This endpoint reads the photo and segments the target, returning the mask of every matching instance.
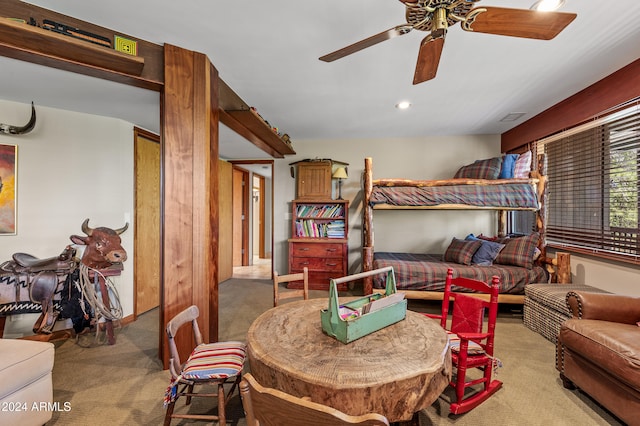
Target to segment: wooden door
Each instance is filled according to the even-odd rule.
[[[159,136],[140,129],[135,129],[134,164],[135,171],[134,254],[135,316],[159,306],[160,282],[160,151]]]
[[[258,207],[254,214],[257,218],[258,226],[257,233],[254,233],[253,238],[258,240],[258,255],[260,259],[266,258],[265,247],[265,213],[266,215],[265,206],[265,198],[266,194],[265,187],[265,177],[258,174],[254,174],[254,179],[257,183],[258,189]]]
[[[249,231],[248,216],[249,173],[245,170],[234,166],[233,171],[233,266],[245,266],[249,265],[248,256],[248,232]]]
[[[233,211],[232,207],[233,203],[232,166],[229,162],[223,160],[219,160],[219,248],[218,253],[219,275],[219,282],[222,282],[232,277],[233,273]]]

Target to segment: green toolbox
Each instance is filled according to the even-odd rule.
[[[402,320],[406,318],[407,301],[402,293],[397,292],[393,267],[387,267],[330,280],[330,291],[328,308],[320,311],[322,328],[325,333],[344,343],[348,343]],[[385,294],[374,293],[343,304],[339,304],[337,285],[344,283],[361,279],[369,276],[386,273],[386,289]]]

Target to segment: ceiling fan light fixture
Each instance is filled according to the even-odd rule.
[[[400,110],[404,110],[408,109],[413,105],[408,101],[401,101],[395,105],[396,108]]]
[[[554,11],[560,9],[564,4],[566,0],[538,0],[532,5],[530,9],[533,10],[546,12],[547,11]]]

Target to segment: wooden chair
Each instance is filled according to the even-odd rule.
[[[169,366],[172,379],[165,398],[166,410],[164,425],[169,426],[172,418],[181,418],[203,420],[216,420],[220,426],[226,426],[225,409],[226,404],[241,380],[241,375],[246,353],[246,346],[243,342],[233,341],[204,344],[197,322],[199,314],[197,306],[193,305],[176,315],[167,325],[168,344],[171,356]],[[174,414],[175,402],[182,396],[186,397],[186,405],[190,405],[192,397],[218,397],[218,415],[182,414]],[[176,344],[174,339],[181,326],[191,322],[196,346],[185,363],[181,363]],[[204,384],[212,384],[217,387],[217,393],[194,393],[194,386]],[[225,398],[224,383],[233,383],[229,395]]]
[[[487,399],[502,386],[502,382],[492,379],[492,373],[495,365],[499,362],[494,356],[494,339],[498,308],[499,278],[494,275],[491,285],[477,280],[460,277],[453,278],[453,270],[449,268],[447,276],[443,298],[441,315],[428,315],[441,321],[441,326],[449,332],[452,362],[456,372],[450,384],[455,390],[455,401],[450,404],[450,411],[454,414],[459,414],[467,412],[476,407]],[[453,285],[457,291],[462,288],[489,295],[488,301],[467,293],[452,292]],[[481,370],[481,378],[467,380],[467,373],[470,368]],[[469,387],[482,385],[482,389],[471,392],[468,396],[466,391]],[[488,316],[484,316],[488,309]],[[450,310],[450,301],[452,305]]]
[[[388,420],[382,415],[373,413],[359,416],[351,416],[328,406],[310,401],[304,398],[299,398],[275,389],[262,387],[248,372],[243,378],[240,384],[240,392],[248,426],[332,426],[351,425],[374,426],[389,425]]]
[[[305,301],[308,300],[308,268],[304,267],[302,273],[284,275],[280,275],[276,272],[274,272],[273,284],[274,286],[273,292],[274,298],[274,307],[278,306],[278,303],[282,300],[299,297],[303,297]],[[280,292],[279,284],[284,283],[288,283],[294,281],[303,281],[303,288],[298,290],[289,290],[285,292]]]

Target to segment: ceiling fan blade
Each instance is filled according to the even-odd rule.
[[[327,62],[331,62],[382,42],[398,36],[406,34],[411,31],[412,27],[407,25],[400,25],[362,40],[343,48],[323,56],[318,59]]]
[[[468,31],[517,37],[548,40],[553,38],[578,16],[574,13],[554,12],[546,12],[523,9],[515,9],[495,7],[479,7],[468,12],[466,21],[462,25],[463,29]]]
[[[444,36],[436,38],[434,38],[430,35],[421,41],[413,83],[414,85],[432,79],[436,76],[437,71],[444,44]]]

